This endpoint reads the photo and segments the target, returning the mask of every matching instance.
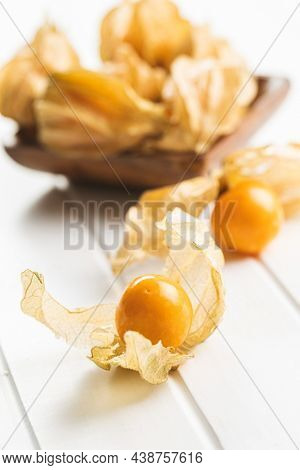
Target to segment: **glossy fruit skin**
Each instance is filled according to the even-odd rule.
[[[218,244],[225,250],[238,252],[253,255],[259,254],[263,249],[276,235],[280,228],[283,217],[283,211],[279,200],[275,194],[269,186],[257,181],[250,180],[239,183],[231,189],[224,193],[218,200],[212,215],[211,223],[213,233]]]
[[[164,347],[178,347],[183,343],[187,336],[191,325],[193,313],[192,306],[188,296],[182,287],[164,276],[158,275],[145,275],[139,277],[132,281],[125,291],[117,308],[116,315],[116,325],[119,336],[123,339],[126,331],[137,331],[150,340],[154,345],[161,340]]]

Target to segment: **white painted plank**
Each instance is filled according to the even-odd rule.
[[[13,380],[13,379],[8,369],[5,359],[1,350],[0,351],[0,414],[1,418],[0,435],[0,448],[3,449],[9,435],[11,434],[22,418],[24,414],[24,410],[17,394]],[[39,445],[27,419],[24,419],[5,449],[7,450],[11,449],[28,450],[38,449]]]
[[[298,339],[300,334],[300,321],[294,309],[256,260],[243,258],[226,264],[225,279],[227,287],[227,311],[220,329],[224,337],[217,332],[203,345],[198,348],[195,358],[179,369],[178,374],[183,378],[200,409],[214,430],[223,447],[233,449],[253,448],[270,449],[294,448],[294,444],[284,429],[285,421],[293,439],[300,443],[297,414],[300,409],[297,399],[300,390],[298,362],[296,358],[300,356],[300,347]],[[160,267],[157,261],[128,268],[122,277],[123,287],[129,280],[143,272],[156,272]],[[85,189],[83,201],[97,200],[97,190]],[[286,385],[286,391],[280,385],[282,379]],[[282,426],[276,416],[283,417]],[[293,390],[291,396],[289,389]]]
[[[33,391],[40,387],[53,366],[66,349],[39,326],[11,311],[18,312],[17,281],[18,272],[28,266],[48,274],[50,290],[64,302],[83,303],[96,301],[107,286],[109,271],[105,266],[103,258],[95,263],[94,255],[85,246],[81,253],[63,251],[61,225],[57,219],[61,211],[61,201],[67,194],[56,188],[36,202],[36,194],[43,194],[43,190],[50,187],[48,177],[20,172],[12,165],[8,164],[6,175],[7,186],[13,193],[16,187],[26,186],[27,200],[24,204],[23,195],[12,198],[12,206],[1,234],[11,241],[9,246],[5,245],[6,256],[17,260],[9,267],[3,282],[12,325],[5,346],[23,399],[28,405],[33,397]],[[182,369],[182,374],[192,394],[217,433],[222,444],[227,448],[261,447],[274,448],[288,448],[290,444],[273,416],[237,363],[233,363],[233,356],[221,346],[215,336],[201,347],[205,351],[209,344],[217,342],[217,353],[210,351],[204,361],[203,352]],[[78,389],[84,375],[89,373],[91,365],[78,357],[76,351],[70,354],[70,373],[62,367],[62,375],[58,374],[58,381],[53,381],[54,391],[50,388],[45,402],[39,400],[40,407],[34,407],[30,416],[43,447],[72,446],[82,440],[80,426],[71,425],[58,410],[62,410],[69,395],[69,387]],[[229,290],[242,285],[245,294],[249,295],[248,288],[251,284],[256,295],[257,286],[265,293],[265,288],[257,280],[254,288],[252,276],[241,283],[241,273],[248,272],[249,267],[242,261],[242,266],[236,263],[231,265],[235,274],[228,282]],[[132,415],[139,413],[140,419],[148,419],[152,407],[163,416],[165,412],[165,403],[175,403],[172,394],[167,387],[166,398],[151,398],[148,409],[143,397],[141,406],[143,413],[138,412],[134,400]],[[127,417],[123,415],[123,406],[106,421],[109,428],[106,445],[121,441],[121,436],[116,436],[115,425],[120,422],[120,429],[124,428]],[[224,372],[230,370],[229,379],[225,380],[221,373],[216,384],[209,375],[209,370],[216,354]],[[86,413],[83,413],[85,426],[90,430],[85,435],[85,447],[96,445],[91,439],[92,434],[100,435],[93,416],[86,420]],[[179,445],[171,433],[169,441],[154,432],[158,422],[154,421],[148,447],[155,447],[158,440],[163,445]],[[199,374],[205,379],[208,395],[212,401],[200,400],[197,386]],[[24,338],[30,338],[30,351],[24,357],[24,351],[16,352],[11,342],[12,337],[20,344],[24,344]],[[187,422],[186,413],[182,412],[176,401],[177,427]],[[104,394],[111,390],[110,375],[97,370],[103,376]],[[235,314],[240,321],[239,327],[243,328],[239,311],[241,307],[246,308],[245,296],[235,308]],[[185,434],[190,443],[195,430],[189,418]],[[167,429],[176,429],[176,423],[167,415],[165,420],[173,425],[164,430],[164,436],[168,435]],[[28,380],[27,362],[34,363],[33,377]],[[248,305],[246,316],[252,318],[252,307]],[[268,309],[278,311],[277,300]],[[66,280],[63,284],[57,281],[56,275],[59,271],[59,279]],[[14,331],[16,323],[21,326],[18,334]],[[241,388],[242,401],[235,391]],[[239,411],[233,414],[234,407],[238,404]],[[206,441],[204,432],[199,442]],[[82,284],[82,291],[73,287]],[[92,386],[87,393],[93,397]],[[239,329],[234,336],[234,340],[239,337]],[[201,394],[206,394],[201,383]],[[235,416],[236,420],[230,421],[229,416]],[[262,364],[256,355],[256,364]],[[234,289],[231,297],[237,297]],[[219,390],[225,390],[221,398]],[[126,380],[121,385],[126,389]],[[97,399],[93,399],[93,403],[98,405]],[[207,447],[213,445],[209,439]],[[226,266],[230,277],[230,267]],[[223,326],[227,323],[227,313]],[[212,390],[218,391],[214,397]],[[130,431],[125,434],[130,439]],[[32,207],[29,200],[35,201]],[[129,443],[124,442],[124,449]],[[75,361],[76,367],[71,369]],[[38,357],[39,350],[42,360]],[[256,263],[252,260],[246,263]],[[271,384],[275,385],[272,377]],[[294,350],[292,357],[296,357]],[[291,330],[296,331],[293,325]],[[57,390],[61,392],[58,397]]]
[[[51,187],[52,181],[40,179],[40,175],[23,171],[17,167],[11,168],[7,165],[5,172],[7,184],[6,197],[12,199],[9,213],[3,212],[4,229],[1,234],[2,259],[6,261],[1,272],[2,304],[6,316],[1,318],[1,336],[4,351],[25,407],[29,406],[67,349],[65,344],[55,339],[49,331],[20,313],[19,304],[21,292],[18,274],[27,267],[43,272],[48,280],[48,287],[55,297],[70,306],[91,304],[99,300],[111,282],[110,271],[105,262],[104,256],[88,250],[86,245],[79,251],[64,251],[61,215],[62,199],[69,194]],[[157,387],[150,386],[141,380],[137,374],[121,371],[107,373],[97,368],[77,351],[71,350],[29,413],[30,420],[42,448],[173,448],[214,448],[218,444],[212,441],[204,426],[194,420],[181,402],[182,397],[167,384]]]
[[[300,355],[300,319],[294,307],[287,299],[258,262],[253,259],[242,258],[225,264],[225,281],[227,288],[227,307],[224,319],[218,331],[195,351],[195,358],[189,361],[178,370],[178,374],[182,377],[199,408],[206,417],[224,448],[229,449],[286,449],[293,448],[300,443],[298,420],[300,409],[298,397],[300,390],[298,359]],[[144,272],[159,272],[160,262],[152,262],[128,268],[122,277],[125,284],[134,277]]]
[[[299,427],[300,405],[299,401],[300,389],[299,361],[300,353],[300,320],[296,311],[258,263],[250,258],[228,263],[225,269],[225,275],[227,290],[227,310],[219,331],[215,332],[209,340],[199,347],[194,361],[190,361],[180,369],[181,375],[218,436],[225,449],[287,449],[300,445],[300,431]]]
[[[280,232],[276,238],[266,249],[261,255],[261,259],[265,266],[279,282],[284,290],[293,298],[296,303],[300,306],[300,249],[299,245],[300,241],[300,217],[299,217],[285,221]]]
[[[1,235],[9,237],[12,246],[5,245],[5,256],[9,258],[10,268],[5,271],[5,281],[1,285],[6,299],[2,306],[9,316],[11,337],[6,335],[7,330],[2,327],[9,352],[10,362],[18,373],[18,383],[21,387],[27,402],[30,401],[32,390],[50,369],[64,349],[39,326],[17,315],[18,310],[17,299],[19,293],[16,279],[17,271],[24,268],[23,263],[35,263],[37,268],[48,273],[50,286],[59,298],[67,302],[93,302],[97,299],[103,286],[102,272],[94,267],[87,254],[78,257],[66,254],[63,260],[59,258],[53,239],[57,234],[57,227],[44,224],[46,233],[40,234],[34,221],[51,207],[55,193],[45,198],[40,211],[38,205],[28,213],[13,213],[23,203],[8,191],[1,199],[9,203],[2,210],[8,218],[2,220]],[[248,305],[245,301],[253,285],[253,291],[257,286],[256,274],[247,278],[247,284],[241,280],[242,271],[232,269],[232,276],[234,293],[229,301],[229,308],[222,327],[229,328],[229,333],[233,335],[234,344],[239,347],[248,366],[255,369],[267,392],[273,387],[277,391],[281,386],[283,398],[287,401],[285,408],[272,389],[271,398],[283,413],[284,420],[291,421],[288,413],[298,414],[293,395],[291,401],[284,381],[293,389],[294,362],[298,349],[293,343],[298,326],[292,336],[291,345],[287,344],[290,337],[290,327],[294,330],[294,322],[289,320],[293,315],[280,294],[276,293],[271,305],[263,297],[266,286],[265,280],[258,288],[261,297],[260,302],[271,324],[271,337],[266,331],[266,321],[262,330],[259,311],[253,295]],[[214,424],[226,445],[233,446],[237,440],[250,447],[257,443],[262,435],[262,442],[274,447],[283,445],[283,439],[275,423],[273,432],[272,420],[244,380],[237,365],[231,361],[216,334],[209,341],[199,348],[200,353],[194,361],[190,361],[181,371],[199,403],[202,395],[206,414]],[[266,24],[264,14],[257,16],[257,11],[269,10],[268,2],[249,2],[246,7],[241,4],[238,14],[240,21],[232,25],[237,13],[237,3],[233,0],[221,6],[220,2],[212,1],[200,6],[197,1],[193,0],[193,9],[180,2],[189,12],[193,11],[193,20],[209,19],[214,22],[219,32],[229,36],[238,43],[240,49],[254,66],[259,60],[294,5],[289,1],[278,4],[273,12],[273,21]],[[66,384],[65,376],[56,382],[54,396],[57,402],[53,402],[53,393],[46,396],[33,418],[36,428],[41,429],[42,440],[44,444],[59,439],[63,447],[65,435],[71,440],[75,429],[77,433],[73,442],[88,440],[89,435],[81,424],[80,419],[73,419],[73,429],[67,419],[63,419],[55,406],[64,411],[71,400],[70,387],[76,398],[76,393],[82,383],[84,388],[90,365],[85,362],[86,371],[81,373],[81,359],[75,354],[70,361],[70,368],[65,371],[66,376],[70,382]],[[95,41],[97,19],[95,13],[100,7],[99,2],[94,2],[96,9],[77,6],[79,14],[69,16],[67,3],[64,8],[62,3],[30,1],[31,8],[26,4],[25,11],[19,1],[11,0],[5,3],[26,35],[31,33],[44,14],[39,7],[46,8],[53,18],[59,18],[82,52],[86,63],[92,64],[96,56]],[[296,61],[291,61],[286,51],[299,37],[297,22],[293,21],[267,59],[267,66],[270,70],[289,75],[296,78],[294,87],[287,104],[256,137],[256,143],[264,143],[275,138],[290,139],[298,137],[299,107],[296,100],[299,84],[299,68]],[[22,187],[22,177],[18,178],[16,173],[11,172],[11,178],[6,179],[1,171],[2,178],[1,185],[13,186],[14,193],[23,193],[23,198],[30,200],[30,194],[38,194],[37,188],[48,187],[44,176],[25,178],[26,188]],[[260,334],[255,344],[260,354],[253,351],[255,364],[251,362],[253,338],[250,344],[244,317],[253,323],[255,331],[262,331],[268,339],[271,353],[265,356],[265,340]],[[21,43],[19,36],[13,28],[9,21],[1,16],[1,29],[9,39],[6,46],[18,47]],[[274,363],[270,380],[268,366],[278,360],[284,380],[279,379],[279,387],[275,380]],[[100,418],[85,418],[88,431],[96,430],[103,417],[100,412]],[[149,404],[146,413],[161,412],[165,405],[160,408],[158,398]],[[284,372],[279,349],[281,343],[291,356],[282,355],[288,367],[287,378]],[[284,340],[272,331],[283,326],[287,328]],[[86,33],[78,36],[77,19],[84,18],[82,23]],[[58,271],[66,281],[63,285],[56,282],[54,276]],[[13,51],[6,47],[0,60],[8,59]],[[23,346],[12,352],[12,338]],[[123,411],[111,410],[110,419],[114,420]],[[96,387],[88,386],[87,395],[92,397]],[[98,395],[92,401],[92,412],[99,403]],[[253,21],[258,25],[255,37],[251,34]],[[45,363],[43,369],[36,354],[37,349]],[[15,216],[19,221],[7,229],[5,223],[10,224]],[[133,405],[131,417],[138,415],[139,409]],[[289,282],[289,288],[295,298],[295,285]],[[240,299],[236,293],[237,285],[243,294]],[[283,269],[285,281],[290,270]],[[72,364],[76,365],[75,371],[70,378]],[[93,53],[87,57],[87,53],[94,44]],[[57,423],[62,425],[63,433],[59,431]],[[187,376],[186,370],[191,367],[191,373]],[[130,430],[126,428],[127,439],[130,435]],[[82,282],[82,291],[76,288]],[[266,384],[260,375],[266,375]],[[179,427],[182,436],[186,430]],[[111,390],[111,386],[104,386],[105,390]],[[283,306],[282,311],[278,312],[278,306]],[[220,13],[220,7],[224,9],[224,15]],[[288,319],[286,323],[282,320],[286,315]],[[124,408],[130,408],[132,404],[128,403]],[[144,422],[136,425],[144,428]],[[47,251],[47,260],[42,254]],[[245,418],[249,419],[249,429],[246,422]],[[111,376],[105,374],[105,381]],[[141,409],[145,399],[141,399]],[[259,364],[263,372],[258,371]],[[13,268],[11,263],[16,258]],[[176,427],[177,422],[170,422]],[[24,239],[21,245],[20,236]],[[294,387],[298,394],[298,386]],[[7,213],[8,206],[11,216]],[[61,396],[56,395],[58,390]],[[232,377],[237,379],[232,382]],[[14,232],[9,231],[13,227]],[[273,311],[275,319],[273,323]]]

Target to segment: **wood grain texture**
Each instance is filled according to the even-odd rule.
[[[120,178],[128,187],[145,188],[161,186],[175,183],[182,179],[183,175],[185,179],[204,174],[213,168],[219,165],[224,157],[241,146],[262,124],[273,112],[286,96],[289,88],[289,82],[286,78],[266,77],[258,77],[259,89],[257,97],[251,106],[235,132],[228,136],[224,136],[217,141],[206,154],[198,156],[194,153],[156,153],[144,155],[140,154],[125,154],[109,158],[110,165],[100,155],[98,159],[79,158],[73,159],[60,156],[44,148],[36,142],[30,140],[20,136],[15,145],[6,147],[6,152],[17,162],[27,167],[37,170],[66,175],[73,180],[80,181],[92,181],[116,186],[120,185]]]

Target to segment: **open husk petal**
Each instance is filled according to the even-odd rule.
[[[173,60],[180,54],[190,54],[193,48],[192,39],[192,28],[189,22],[180,16],[177,6],[169,0],[124,0],[121,4],[109,12],[104,18],[101,25],[101,56],[103,60],[114,60],[117,50],[122,43],[128,43],[133,47],[140,57],[153,66],[162,66],[168,68]]]
[[[153,101],[160,101],[162,90],[167,76],[166,71],[160,67],[152,67],[144,60],[138,56],[138,55],[131,45],[124,43],[117,50],[113,62],[105,62],[103,70],[107,73],[118,77],[124,80],[141,96],[146,99]]]
[[[192,324],[186,342],[181,346],[181,350],[187,350],[206,339],[218,325],[223,315],[225,307],[224,300],[224,291],[222,277],[222,270],[224,263],[223,253],[215,244],[209,232],[208,226],[203,222],[185,213],[179,209],[175,209],[172,213],[168,214],[165,220],[159,224],[162,229],[166,230],[167,242],[169,247],[163,274],[182,285],[188,294],[192,304],[194,313]],[[179,249],[184,241],[184,249]]]
[[[24,292],[24,294],[21,304],[22,311],[26,314],[36,319],[50,329],[56,336],[77,347],[89,350],[95,345],[100,345],[106,347],[114,342],[116,333],[114,320],[116,306],[112,304],[100,304],[96,306],[88,308],[81,308],[70,310],[64,307],[60,304],[46,291],[43,276],[38,273],[27,270],[21,275]]]
[[[124,344],[118,336],[115,327],[115,314],[116,306],[112,304],[99,304],[93,307],[68,310],[51,297],[45,289],[43,277],[37,273],[27,270],[22,275],[22,281],[24,289],[24,295],[21,305],[23,312],[39,321],[51,330],[57,337],[61,338],[71,345],[91,352],[91,359],[98,366],[106,370],[119,366],[139,372],[142,378],[153,384],[157,384],[165,381],[170,370],[179,365],[190,356],[162,346],[161,342],[155,345],[138,333],[134,332],[126,332]]]
[[[223,177],[225,185],[231,188],[241,181],[249,179],[255,179],[270,185],[279,197],[286,217],[290,217],[300,212],[300,144],[288,144],[286,145],[273,145],[262,147],[244,149],[234,153],[226,158],[223,169]]]
[[[116,355],[113,355],[103,348],[95,347],[92,349],[91,360],[100,367],[108,370],[112,367],[121,367],[139,372],[142,378],[152,384],[159,384],[166,381],[170,370],[176,368],[191,356],[177,351],[172,348],[164,347],[161,342],[154,345],[147,339],[139,333],[133,331],[129,331],[124,335],[125,345],[124,351]]]
[[[164,382],[167,378],[169,371],[177,367],[190,357],[191,348],[196,344],[205,340],[218,324],[222,316],[224,308],[221,268],[223,263],[222,253],[215,245],[209,234],[206,225],[179,209],[167,214],[166,218],[160,222],[159,228],[166,237],[167,250],[164,274],[182,285],[190,297],[194,313],[191,329],[185,342],[180,348],[166,348],[159,342],[153,345],[150,341],[137,332],[130,331],[125,334],[124,343],[118,336],[115,326],[115,305],[98,305],[85,309],[68,310],[52,298],[45,289],[44,281],[41,275],[28,270],[22,274],[24,296],[21,305],[23,312],[41,322],[57,335],[72,345],[90,350],[91,354],[90,359],[97,365],[106,370],[118,366],[136,371],[149,383],[156,384]],[[179,249],[177,241],[182,244]]]
[[[28,127],[33,126],[35,122],[33,104],[35,99],[41,97],[47,88],[48,82],[48,75],[54,72],[62,72],[79,67],[79,58],[64,34],[53,25],[46,23],[37,32],[31,44],[27,45],[9,62],[4,67],[0,72],[0,111],[4,116],[9,117],[17,121],[21,126]]]
[[[59,153],[72,157],[81,156],[88,156],[103,158],[103,153],[107,156],[132,148],[141,142],[146,136],[160,134],[165,121],[165,112],[163,106],[144,99],[140,96],[124,81],[116,77],[83,69],[79,69],[68,73],[55,74],[43,98],[36,102],[36,112],[40,142]]]
[[[161,138],[152,143],[153,147],[163,150],[178,149],[182,151],[195,151],[201,153],[205,152],[220,136],[229,134],[235,130],[248,107],[254,99],[257,93],[257,84],[255,79],[251,77],[246,67],[237,62],[210,58],[204,60],[181,56],[174,61],[171,66],[171,76],[166,82],[162,95],[170,117],[170,125]]]
[[[156,228],[156,223],[162,220],[168,211],[172,210],[176,207],[180,207],[184,211],[196,217],[200,214],[203,209],[207,204],[216,199],[219,189],[219,184],[217,178],[211,177],[197,177],[192,179],[186,180],[174,186],[169,186],[146,191],[142,194],[137,205],[130,208],[126,215],[125,224],[125,231],[123,243],[111,259],[112,270],[116,273],[121,271],[125,263],[130,264],[141,261],[150,256],[162,256],[166,254],[167,250],[164,233]]]
[[[228,40],[215,36],[212,31],[209,25],[205,24],[198,26],[193,26],[192,31],[192,38],[193,46],[192,57],[198,60],[212,59],[216,59],[232,65],[235,64],[244,67],[245,65],[242,58],[232,46]]]

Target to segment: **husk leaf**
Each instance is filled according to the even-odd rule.
[[[186,180],[175,186],[169,186],[146,191],[142,194],[137,205],[130,208],[126,215],[125,224],[125,231],[123,243],[111,259],[112,270],[117,273],[121,270],[125,263],[128,265],[136,262],[141,261],[150,256],[162,256],[166,254],[167,249],[164,233],[156,228],[156,223],[160,221],[165,217],[166,213],[178,207],[196,217],[199,215],[205,206],[216,198],[218,194],[219,186],[217,178],[209,177],[198,177],[188,180]]]
[[[190,349],[196,344],[204,340],[218,324],[224,310],[223,291],[220,271],[222,263],[222,255],[209,236],[207,246],[203,244],[207,235],[207,227],[203,224],[184,212],[177,209],[167,215],[166,219],[160,223],[160,228],[165,234],[169,250],[164,271],[167,276],[178,282],[186,289],[194,308],[194,316],[190,332],[184,344],[178,349],[164,347],[160,342],[154,345],[140,334],[132,331],[127,332],[123,343],[118,336],[115,327],[115,305],[98,305],[85,309],[69,310],[62,306],[47,293],[42,276],[29,270],[25,271],[22,275],[24,295],[21,305],[23,312],[41,322],[57,335],[72,345],[91,350],[91,360],[100,367],[106,370],[117,366],[138,371],[142,378],[153,384],[163,383],[167,379],[169,371],[177,367],[190,357]],[[178,251],[173,244],[180,238],[183,245]]]
[[[91,360],[97,365],[106,370],[110,370],[110,368],[119,366],[128,369],[136,371],[147,381],[152,384],[158,384],[166,381],[168,376],[169,371],[181,365],[185,360],[192,356],[181,353],[171,348],[164,347],[161,342],[154,345],[147,339],[137,332],[130,331],[125,334],[125,349],[121,354],[113,355],[110,350],[108,356],[106,349],[95,347],[92,350]]]
[[[35,122],[33,104],[35,99],[41,97],[47,88],[48,82],[48,74],[55,72],[62,72],[79,67],[79,58],[64,34],[53,25],[46,23],[39,29],[30,45],[26,45],[13,59],[6,64],[0,72],[0,112],[5,116],[13,119],[18,122],[21,126],[28,127],[33,126]]]
[[[161,150],[194,151],[203,154],[220,136],[229,134],[235,130],[248,107],[254,99],[257,93],[257,86],[255,78],[249,78],[249,72],[246,67],[237,62],[233,61],[214,59],[196,59],[185,56],[180,56],[171,64],[171,76],[166,82],[162,95],[170,117],[170,126],[159,140],[153,141],[152,146]]]
[[[80,348],[89,349],[96,344],[100,344],[104,347],[109,345],[114,342],[116,332],[114,323],[115,313],[115,306],[111,304],[105,305],[100,304],[96,306],[88,308],[81,308],[70,310],[60,305],[46,290],[43,275],[27,270],[21,276],[24,291],[24,295],[21,304],[22,311],[26,314],[34,318],[53,331],[56,336],[62,338],[68,343]]]
[[[117,50],[124,42],[129,44],[134,48],[138,55],[152,66],[162,66],[168,68],[172,61],[181,54],[188,54],[192,52],[192,28],[189,22],[180,16],[177,6],[169,0],[140,0],[136,1],[126,0],[109,12],[104,18],[101,25],[101,56],[103,60],[114,60]]]
[[[224,164],[223,171],[223,176],[225,184],[231,188],[241,181],[249,179],[255,179],[270,185],[279,197],[286,217],[290,217],[300,212],[300,144],[290,144],[280,146],[273,145],[262,147],[244,149],[233,154],[227,157]]]
[[[192,30],[193,48],[192,57],[198,60],[215,59],[232,65],[235,64],[244,67],[246,66],[242,58],[232,46],[228,40],[215,36],[212,31],[209,25],[205,24],[198,26],[193,26]]]
[[[219,323],[223,315],[225,307],[224,302],[224,291],[221,271],[224,263],[223,253],[215,244],[205,223],[185,213],[179,209],[175,209],[172,213],[169,213],[165,220],[159,224],[162,229],[166,230],[167,242],[169,248],[163,274],[182,285],[188,294],[193,307],[194,315],[189,334],[180,350],[187,350],[206,339],[212,333]],[[183,241],[185,242],[184,249],[179,249]]]
[[[59,153],[72,157],[81,156],[87,156],[103,158],[103,153],[108,156],[135,146],[139,143],[148,135],[160,134],[165,121],[165,112],[162,105],[153,103],[140,97],[126,82],[116,77],[83,69],[72,72],[52,75],[56,84],[50,83],[44,97],[36,102],[36,111],[40,140],[43,144]]]
[[[167,76],[166,71],[160,67],[153,67],[140,57],[131,45],[125,43],[120,45],[116,51],[113,62],[106,62],[103,69],[106,73],[114,75],[124,80],[143,98],[153,101],[160,101],[162,90]]]

